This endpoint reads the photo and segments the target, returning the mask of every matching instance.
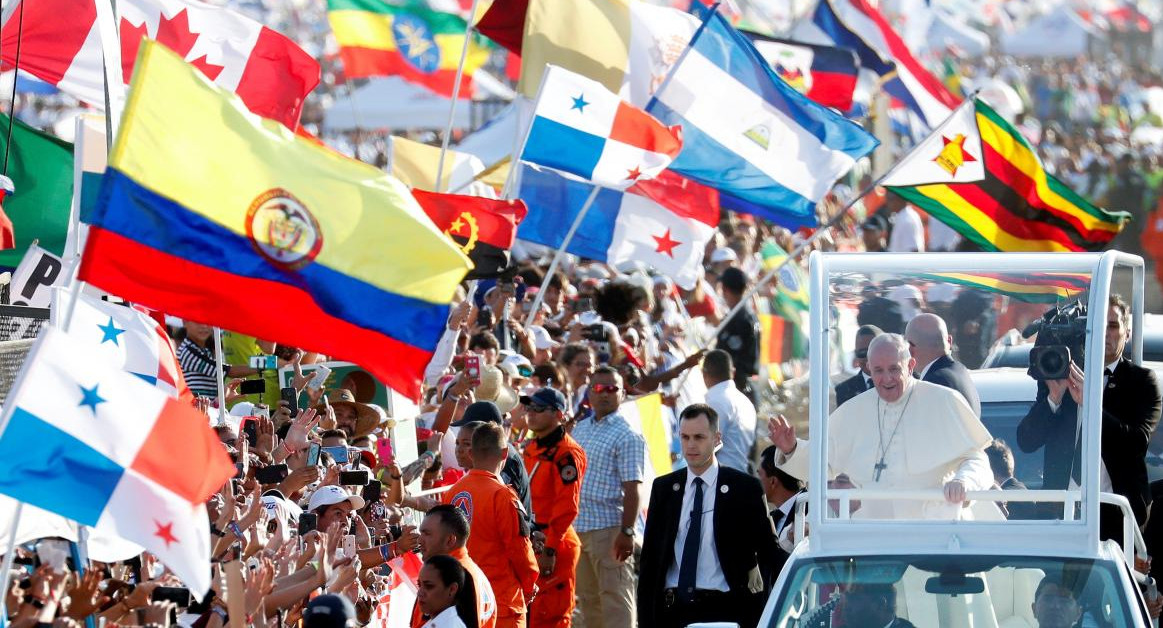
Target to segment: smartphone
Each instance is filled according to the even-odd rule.
[[[300,513],[298,524],[298,533],[300,537],[305,535],[310,532],[317,530],[318,524],[318,515],[315,513],[306,512],[301,514]]]
[[[185,587],[158,587],[151,593],[151,601],[156,602],[172,602],[183,608],[189,607],[192,599],[189,589]]]
[[[291,387],[285,387],[280,389],[280,399],[288,403],[291,415],[292,418],[296,417],[299,411],[298,402],[298,394],[295,388]]]
[[[289,468],[287,464],[272,464],[255,471],[255,479],[261,484],[280,484],[289,474]]]
[[[330,375],[332,371],[330,367],[319,365],[315,371],[311,379],[306,386],[313,390],[318,390],[322,388],[326,380]]]
[[[361,495],[368,504],[379,502],[382,496],[382,484],[377,481],[366,484],[361,492]]]
[[[480,356],[476,355],[467,355],[464,360],[464,370],[465,374],[472,382],[474,386],[478,386],[481,382],[481,363]]]
[[[573,312],[579,313],[589,311],[593,311],[594,307],[592,298],[588,297],[578,297],[573,302]]]
[[[339,475],[339,484],[343,486],[365,486],[369,484],[370,480],[370,473],[365,469],[360,471],[341,471]]]
[[[249,446],[253,448],[257,445],[258,431],[258,417],[252,416],[248,416],[243,418],[241,427],[241,431],[245,434]]]
[[[346,446],[334,446],[330,447],[322,447],[322,451],[328,453],[334,463],[345,464],[349,462],[348,449]]]
[[[273,370],[277,368],[277,358],[273,355],[262,355],[258,356],[251,356],[249,359],[249,366],[254,369],[261,370]]]
[[[242,381],[238,388],[239,393],[243,395],[262,394],[266,392],[266,383],[264,379],[255,379]]]
[[[357,551],[356,538],[354,534],[349,534],[344,537],[342,546],[345,557],[353,557],[357,555]]]
[[[310,443],[308,450],[306,464],[308,466],[317,466],[319,462],[321,447],[319,443]]]

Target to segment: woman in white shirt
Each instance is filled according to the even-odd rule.
[[[447,555],[436,555],[426,560],[419,574],[417,596],[417,602],[423,615],[428,620],[421,628],[467,628],[458,612],[458,608],[462,597],[461,593],[465,584],[466,572],[456,559]]]

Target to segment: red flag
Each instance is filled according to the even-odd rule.
[[[14,185],[11,179],[6,176],[0,175],[0,250],[15,249],[15,240],[13,223],[2,208],[3,200],[14,192]]]
[[[526,15],[528,10],[529,0],[495,0],[478,22],[475,27],[477,31],[517,55],[521,54]]]
[[[479,197],[437,193],[414,189],[412,194],[435,225],[460,246],[465,254],[473,261],[475,268],[466,275],[466,279],[478,279],[496,277],[509,266],[509,251],[514,243],[517,225],[523,220],[527,212],[525,204],[519,200],[509,201],[488,199]]]
[[[294,129],[298,122],[305,96],[320,82],[320,65],[290,39],[238,13],[195,0],[120,0],[118,5],[124,81],[128,82],[142,37],[154,38],[176,52],[218,84],[237,93],[251,111],[266,118],[274,119]],[[29,2],[21,1],[0,32],[0,52],[5,70],[14,65],[17,38],[21,41],[20,68],[95,107],[104,107],[104,83],[101,46],[94,3],[71,0],[37,0]]]

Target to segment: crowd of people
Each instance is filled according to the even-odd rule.
[[[415,591],[407,612],[412,628],[472,626],[679,626],[699,620],[756,625],[768,594],[795,544],[796,501],[807,481],[807,441],[797,438],[797,420],[779,414],[806,394],[774,385],[779,365],[762,363],[760,314],[771,313],[775,285],[750,293],[765,264],[759,251],[766,241],[793,251],[807,236],[749,216],[725,212],[693,290],[636,265],[619,268],[573,259],[547,277],[549,252],[518,244],[514,273],[464,288],[456,297],[415,414],[392,415],[390,407],[372,402],[377,383],[355,376],[314,381],[310,368],[330,357],[226,331],[222,356],[217,356],[210,327],[189,320],[172,329],[181,370],[239,471],[208,503],[213,565],[211,592],[198,600],[150,553],[112,563],[51,560],[52,539],[18,548],[5,606],[12,626],[77,626],[94,617],[116,625],[171,626],[355,626],[383,620],[397,586]],[[1063,427],[1083,402],[1081,370],[1043,383],[1012,444],[994,438],[981,422],[980,399],[965,369],[979,367],[997,337],[1043,312],[977,290],[867,282],[853,302],[853,374],[836,385],[829,444],[832,487],[940,488],[943,502],[857,504],[854,516],[875,518],[1046,517],[1045,509],[1013,501],[962,512],[966,491],[1017,488],[1012,447],[1045,454],[1045,488],[1065,488],[1079,477],[1075,426]],[[1163,126],[1146,93],[1163,82],[1156,70],[1109,59],[1022,63],[991,56],[957,62],[953,86],[966,92],[992,78],[1011,86],[1023,101],[1014,121],[1051,173],[1100,206],[1131,213],[1132,221],[1112,247],[1156,258],[1163,250],[1163,144],[1142,141],[1136,130]],[[1122,358],[1130,323],[1125,301],[1110,302],[1105,384],[1135,393],[1103,396],[1103,487],[1127,498],[1152,550],[1163,553],[1163,525],[1146,517],[1152,495],[1142,463],[1160,414],[1160,393],[1152,373]],[[812,250],[917,252],[967,250],[957,233],[881,188],[858,202],[851,219],[809,245]],[[242,5],[301,43],[323,40],[326,19],[320,3],[254,3]],[[844,625],[909,626],[896,616],[893,588],[866,585],[844,591]],[[675,470],[655,477],[652,449],[625,402],[657,391],[666,407],[666,452]],[[1035,613],[1044,626],[1075,624],[1083,612],[1075,592],[1049,576],[1036,590]],[[332,51],[319,44],[310,50],[324,64],[323,82],[304,110],[304,124],[319,125],[322,103],[339,93],[343,80]],[[15,117],[51,131],[71,103],[59,96],[18,98]],[[382,134],[357,134],[332,139],[339,150],[384,167]],[[865,162],[819,206],[827,217],[872,180]],[[1103,536],[1120,538],[1116,512],[1103,511]],[[212,407],[223,378],[229,413]],[[924,465],[906,459],[922,442]],[[920,428],[908,416],[938,416]],[[247,382],[264,381],[264,392],[248,392]],[[288,367],[293,374],[287,387],[277,374]],[[274,366],[259,368],[250,359],[261,356]]]

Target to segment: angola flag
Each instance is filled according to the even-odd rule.
[[[469,257],[475,267],[466,275],[466,279],[495,278],[510,265],[510,250],[513,245],[517,226],[525,217],[528,208],[519,200],[508,201],[469,196],[438,193],[412,189],[413,196],[438,229],[460,246],[463,253]]]
[[[454,14],[435,11],[423,0],[409,0],[393,4],[383,0],[328,0],[328,17],[339,46],[345,74],[348,78],[397,75],[411,82],[423,85],[444,96],[451,97],[467,26],[465,20]],[[467,52],[459,97],[470,98],[472,73],[488,61],[490,51],[484,39],[471,41]]]
[[[985,177],[975,182],[956,182],[909,186],[889,186],[891,190],[956,230],[964,237],[988,251],[1097,251],[1103,249],[1120,230],[1129,216],[1124,212],[1113,212],[1094,206],[1045,171],[1036,154],[1017,130],[981,101],[975,101],[975,116],[981,141],[981,155],[973,155],[962,145],[955,160],[948,157],[953,140],[942,142],[939,152],[929,155],[917,150],[912,158],[957,166],[983,160]]]

